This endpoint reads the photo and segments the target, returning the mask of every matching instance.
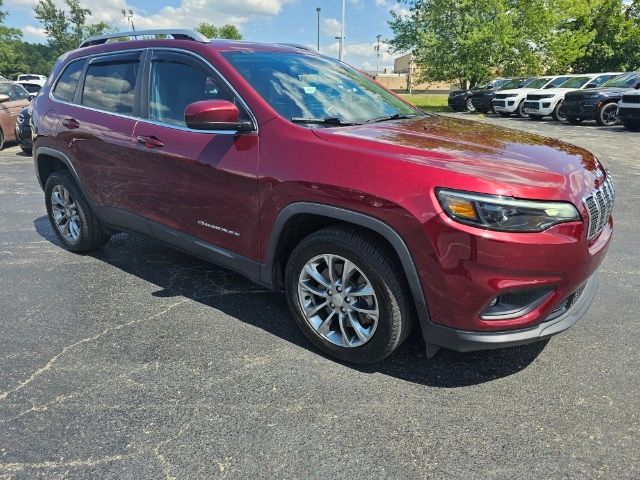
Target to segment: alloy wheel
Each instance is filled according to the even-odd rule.
[[[368,342],[373,336],[377,328],[379,316],[379,306],[377,297],[372,284],[360,268],[348,259],[332,254],[322,254],[309,260],[300,273],[298,283],[298,301],[306,321],[317,335],[335,345],[349,348],[358,347]]]
[[[470,98],[466,100],[466,105],[465,103],[466,109],[467,111],[472,113],[476,111],[475,107],[471,98]]]
[[[604,106],[601,113],[601,117],[603,125],[610,126],[618,124],[617,111],[617,106],[615,103],[611,103]]]
[[[81,230],[80,225],[80,219],[77,204],[71,197],[69,191],[61,185],[57,185],[52,189],[51,196],[51,206],[53,219],[61,235],[68,241],[75,242],[79,239]]]

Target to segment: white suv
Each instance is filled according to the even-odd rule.
[[[566,75],[564,76],[555,76],[538,77],[530,79],[524,84],[522,88],[505,90],[501,90],[496,93],[493,102],[493,107],[495,111],[504,117],[507,117],[514,113],[521,118],[526,118],[529,116],[524,109],[524,102],[528,93],[541,89],[555,88],[563,83],[571,77]]]
[[[623,93],[621,101],[618,104],[617,117],[628,130],[636,131],[640,130],[640,90],[631,90]]]
[[[621,74],[612,72],[611,73],[572,75],[563,83],[555,88],[539,90],[528,93],[524,105],[524,111],[533,119],[539,119],[550,115],[554,120],[559,121],[563,120],[564,116],[560,113],[560,108],[564,99],[565,94],[570,91],[580,90],[590,88],[596,88],[608,80]]]

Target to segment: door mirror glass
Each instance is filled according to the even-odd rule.
[[[4,94],[0,94],[0,103],[2,103],[10,100],[10,97],[8,95]]]
[[[225,100],[204,100],[189,104],[185,109],[184,120],[187,127],[199,130],[248,130],[252,128],[251,122],[241,122],[239,108],[234,104]]]

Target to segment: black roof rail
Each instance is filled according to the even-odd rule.
[[[86,39],[78,46],[80,48],[108,43],[109,40],[118,38],[168,36],[170,36],[174,39],[185,40],[189,40],[206,43],[210,40],[198,32],[186,29],[158,29],[154,30],[131,31],[125,32],[118,32],[95,36]]]
[[[278,43],[275,45],[279,45],[286,46],[299,49],[308,51],[317,52],[314,48],[306,46],[306,45],[291,43]]]

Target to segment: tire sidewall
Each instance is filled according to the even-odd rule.
[[[619,121],[616,116],[616,121],[612,123],[606,123],[604,120],[603,116],[605,112],[605,110],[609,108],[613,108],[617,109],[617,105],[614,103],[607,103],[599,110],[598,114],[597,123],[601,126],[614,126],[619,123]]]
[[[86,249],[89,241],[90,235],[87,217],[87,213],[90,213],[89,206],[84,197],[75,183],[68,174],[61,172],[55,172],[48,177],[45,186],[45,201],[48,217],[51,225],[55,233],[59,239],[68,250],[75,251],[82,251]],[[75,241],[68,240],[62,235],[54,221],[51,200],[51,191],[58,185],[60,185],[69,191],[69,194],[76,204],[77,209],[80,222],[80,237]]]
[[[524,106],[525,100],[523,99],[520,103],[517,110],[516,111],[516,115],[520,118],[527,118],[530,116],[524,110]]]
[[[377,269],[373,267],[351,247],[339,241],[331,241],[321,240],[310,243],[302,243],[296,248],[288,261],[285,274],[286,294],[289,305],[294,314],[294,319],[308,340],[321,350],[345,362],[360,363],[370,363],[380,360],[389,354],[387,347],[392,340],[393,327],[392,322],[393,296]],[[368,342],[361,346],[350,348],[335,345],[316,334],[306,319],[299,301],[297,287],[300,273],[305,264],[312,258],[322,254],[328,253],[341,256],[351,261],[361,270],[372,284],[378,304],[379,314],[378,324],[373,336]]]

